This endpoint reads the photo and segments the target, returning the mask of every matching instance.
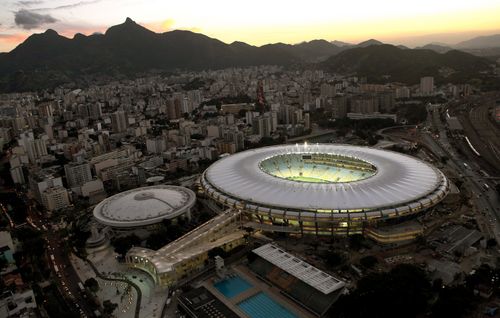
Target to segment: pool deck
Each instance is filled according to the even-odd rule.
[[[292,313],[299,317],[308,318],[315,318],[317,317],[296,304],[291,300],[280,293],[280,289],[270,285],[259,279],[244,265],[237,265],[231,268],[235,273],[252,285],[252,287],[230,299],[226,297],[213,286],[214,282],[213,278],[205,281],[202,285],[210,291],[226,305],[242,318],[248,318],[249,316],[244,313],[238,306],[239,303],[261,292],[265,292],[270,298],[284,307]]]

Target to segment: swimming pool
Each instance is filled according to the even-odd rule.
[[[261,292],[239,303],[238,307],[242,309],[246,314],[252,318],[267,318],[271,317],[290,318],[300,318],[294,314],[284,307],[272,299],[264,292]]]
[[[227,278],[215,284],[214,283],[214,287],[226,297],[228,298],[232,298],[245,291],[251,288],[253,286],[242,278],[238,276]]]

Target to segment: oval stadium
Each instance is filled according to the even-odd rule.
[[[203,174],[200,185],[207,196],[224,206],[241,210],[248,221],[247,225],[262,230],[306,234],[326,235],[337,234],[361,234],[368,228],[387,223],[394,223],[395,219],[406,220],[440,202],[447,194],[449,187],[448,181],[442,172],[425,162],[410,156],[390,151],[350,145],[322,144],[283,145],[260,148],[241,152],[221,159],[210,166]]]
[[[195,193],[191,190],[180,186],[161,185],[156,186],[142,187],[122,192],[108,198],[99,203],[93,210],[94,218],[100,223],[115,229],[128,229],[151,225],[160,222],[165,219],[174,219],[181,216],[190,218],[191,214],[191,208],[194,206],[196,199]]]

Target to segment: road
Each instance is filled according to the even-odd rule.
[[[67,254],[64,248],[64,240],[57,232],[53,230],[51,224],[40,216],[34,207],[29,204],[28,213],[28,222],[34,227],[42,231],[47,243],[47,252],[50,265],[57,282],[57,286],[69,307],[73,312],[81,317],[96,317],[87,301],[88,297],[85,291],[82,291],[78,283],[82,283],[70,262]]]
[[[455,149],[450,143],[446,134],[445,126],[440,120],[438,112],[434,111],[429,123],[439,131],[439,138],[435,139],[430,133],[423,133],[422,140],[437,156],[447,156],[449,159],[446,164],[460,175],[464,180],[464,185],[471,193],[476,207],[482,218],[486,219],[487,231],[487,235],[491,238],[495,238],[500,245],[500,228],[499,224],[500,216],[500,199],[494,190],[494,186],[491,180],[480,174],[481,166],[478,164],[477,157],[470,149],[468,145],[457,143],[465,156],[460,156]]]
[[[464,129],[464,133],[469,139],[471,143],[474,147],[481,155],[480,161],[484,161],[483,167],[493,173],[499,173],[500,161],[500,129],[492,120],[489,111],[494,107],[497,97],[493,96],[478,96],[450,106],[449,113],[458,117]]]

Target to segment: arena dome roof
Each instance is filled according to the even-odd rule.
[[[304,145],[284,145],[259,148],[238,153],[215,162],[206,171],[202,179],[202,185],[212,197],[224,198],[229,203],[233,202],[245,205],[248,210],[291,211],[342,212],[379,211],[397,208],[401,206],[412,209],[412,205],[425,206],[440,200],[447,194],[448,182],[442,173],[431,165],[413,157],[395,152],[351,145],[324,144]]]
[[[195,203],[195,193],[189,189],[183,187],[167,185],[158,185],[133,189],[119,193],[104,200],[95,207],[93,212],[94,216],[99,223],[115,227],[135,227],[153,224],[161,221],[164,219],[171,219],[186,213]]]

